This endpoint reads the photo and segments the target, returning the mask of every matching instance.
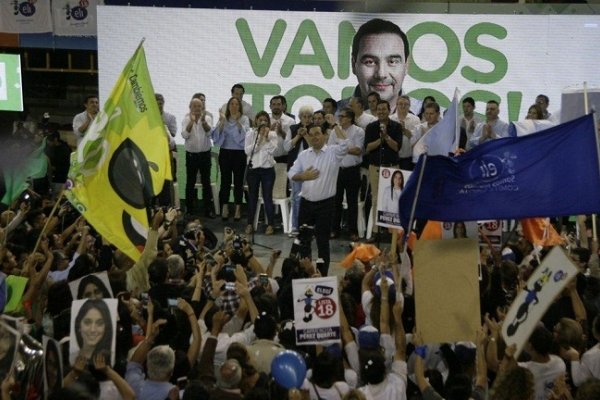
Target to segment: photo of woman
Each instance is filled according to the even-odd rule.
[[[87,300],[79,300],[73,301],[71,323],[70,354],[70,362],[74,363],[76,357],[80,354],[91,361],[96,354],[101,353],[107,357],[109,353],[114,364],[114,357],[115,337],[114,328],[116,324],[117,306],[117,299],[89,299]]]
[[[404,187],[404,178],[402,173],[400,170],[396,170],[392,175],[390,180],[390,184],[385,187],[382,197],[382,211],[397,214],[399,213],[399,198],[402,191]]]
[[[83,299],[96,299],[111,298],[113,297],[106,271],[98,274],[92,274],[85,276],[78,280],[71,282],[69,285],[74,299],[80,300]]]
[[[46,396],[48,396],[62,386],[63,371],[61,354],[59,344],[53,339],[46,336],[43,337],[44,351],[44,384]]]

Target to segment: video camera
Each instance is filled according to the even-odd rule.
[[[309,226],[305,224],[300,227],[298,236],[294,240],[293,244],[290,251],[289,257],[292,258],[301,259],[306,257],[311,258],[311,245],[312,239],[314,235],[314,226]]]

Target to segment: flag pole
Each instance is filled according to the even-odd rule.
[[[409,237],[412,230],[412,226],[414,221],[414,216],[416,211],[416,207],[418,199],[423,177],[428,155],[427,153],[423,153],[423,161],[421,165],[421,170],[419,171],[419,175],[415,192],[415,195],[411,209],[408,226],[407,227],[407,232],[405,232],[405,241],[407,242]]]
[[[594,130],[595,130],[594,134],[596,141],[597,148],[597,152],[599,167],[599,172],[600,170],[600,140],[598,136],[600,132],[598,125],[598,121],[595,115],[594,116],[593,120],[594,122]],[[592,223],[593,237],[593,241],[597,243],[598,239],[597,231],[596,218],[597,214],[592,214]]]
[[[580,242],[580,246],[585,248],[589,247],[587,235],[587,230],[585,226],[585,220],[586,216],[582,215],[577,216],[578,237]],[[589,114],[589,101],[588,94],[587,83],[585,80],[583,83],[584,109],[584,113],[585,115]],[[592,220],[594,225],[595,218],[595,214],[592,214]],[[592,231],[595,231],[594,226]]]
[[[34,248],[31,254],[34,254],[37,250],[42,239],[45,233],[50,221],[54,215],[64,195],[65,190],[63,189],[62,189],[57,199],[56,200],[55,204],[47,218],[44,226],[38,237]]]
[[[586,115],[590,113],[589,102],[589,97],[587,87],[587,82],[583,82],[584,97],[584,101],[585,113]],[[598,145],[599,144],[598,135],[598,127],[596,118],[594,118],[594,128],[595,130],[594,135],[596,140],[597,148],[597,152],[599,164],[599,171],[600,169],[600,149]],[[596,214],[592,214],[592,232],[593,240],[596,241],[598,240],[597,232],[596,219]]]

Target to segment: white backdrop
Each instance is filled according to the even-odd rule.
[[[486,100],[496,96],[501,101],[501,119],[522,119],[538,94],[543,93],[550,97],[550,112],[560,109],[560,95],[563,87],[596,80],[600,56],[596,46],[600,37],[600,16],[453,15],[437,14],[368,14],[231,10],[98,6],[98,41],[100,100],[106,99],[118,75],[142,38],[147,38],[144,45],[155,90],[166,96],[165,110],[175,114],[180,124],[193,92],[203,92],[207,97],[207,109],[214,113],[229,98],[231,86],[237,82],[245,83],[247,100],[257,110],[268,108],[268,100],[275,94],[286,94],[292,112],[296,114],[300,106],[307,104],[320,109],[320,101],[328,95],[336,99],[346,97],[350,88],[356,86],[356,77],[351,73],[350,58],[351,40],[356,29],[363,23],[375,17],[391,20],[399,25],[411,38],[413,63],[402,87],[416,99],[432,93],[443,107],[447,106],[456,86],[464,96],[471,95],[477,100],[477,111],[484,113]]]

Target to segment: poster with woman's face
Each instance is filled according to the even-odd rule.
[[[71,313],[71,320],[69,352],[69,360],[72,366],[77,356],[80,354],[89,360],[91,365],[95,356],[100,353],[103,353],[106,361],[110,359],[111,365],[114,365],[115,359],[115,347],[116,341],[115,337],[116,329],[118,299],[86,299],[84,300],[74,300],[72,304]]]
[[[399,209],[399,198],[406,182],[410,176],[411,172],[393,168],[379,168],[379,184],[377,196],[377,202],[376,225],[391,228],[401,228]]]
[[[91,274],[69,283],[69,286],[74,300],[89,299],[95,299],[112,298],[113,296],[107,272],[100,272],[102,273]]]
[[[442,222],[442,239],[467,238],[478,238],[478,226],[476,221],[460,221],[456,222]]]
[[[17,345],[20,335],[18,331],[3,319],[0,319],[0,381],[4,379],[9,372],[13,363],[13,361],[16,355]]]
[[[52,338],[43,335],[44,360],[43,364],[44,376],[44,391],[46,399],[53,392],[62,387],[63,372],[62,353],[60,349],[60,344]]]

